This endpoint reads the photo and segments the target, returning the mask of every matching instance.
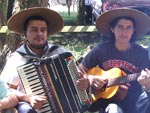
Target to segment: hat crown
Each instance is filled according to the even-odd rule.
[[[114,20],[119,17],[123,17],[124,16],[132,18],[135,21],[136,29],[135,28],[136,32],[135,36],[138,37],[147,33],[150,29],[149,24],[150,26],[150,19],[148,15],[142,12],[135,9],[127,8],[119,8],[117,9],[110,10],[106,12],[105,12],[99,16],[97,20],[96,21],[96,27],[98,30],[99,31],[104,35],[108,37],[112,36],[112,33],[110,29],[110,23]]]
[[[29,8],[25,10],[23,10],[15,14],[9,19],[7,25],[8,23],[8,29],[20,34],[24,34],[24,24],[27,19],[32,16],[40,16],[44,18],[46,21],[47,19],[48,25],[48,35],[52,35],[60,31],[61,31],[62,27],[63,29],[64,24],[63,19],[57,12],[47,8],[39,7],[35,7],[33,8]]]

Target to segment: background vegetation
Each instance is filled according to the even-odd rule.
[[[71,51],[77,59],[81,57],[84,53],[86,51],[86,47],[90,45],[96,46],[98,43],[101,43],[106,40],[106,39],[102,37],[100,33],[96,32],[92,32],[88,33],[87,32],[71,33],[61,33],[61,32],[57,34],[48,38],[49,42],[62,45],[69,51]],[[10,17],[12,12],[12,9],[14,9],[14,12],[12,13],[15,13],[21,9],[37,6],[43,7],[47,7],[47,0],[0,0],[0,27],[6,25],[8,17]],[[7,43],[11,50],[14,51],[17,46],[21,40],[20,37],[20,35],[16,34],[9,34],[9,35],[5,33],[6,34],[0,34],[0,49],[2,48],[5,43]],[[83,14],[83,10],[78,12],[71,12],[69,16],[67,12],[59,12],[62,17],[63,17],[65,26],[66,25],[82,25],[84,21],[80,22],[76,20],[80,19],[78,20],[83,20]],[[150,43],[150,37],[148,33],[144,38],[140,38],[136,41],[140,44],[146,46]],[[81,4],[80,5],[81,1],[83,4],[84,0],[80,0],[79,7]],[[5,65],[5,61],[6,57],[3,59],[2,59]],[[15,6],[12,6],[14,2]],[[0,66],[2,66],[2,63],[0,63],[1,64]],[[78,13],[81,12],[80,14]],[[8,5],[8,9],[7,7]],[[8,16],[7,14],[8,12]],[[15,8],[12,8],[13,7]]]
[[[106,38],[102,37],[100,33],[98,32],[81,32],[75,33],[69,32],[67,33],[59,33],[53,36],[49,37],[49,42],[62,45],[69,51],[71,51],[77,59],[79,58],[85,53],[87,46],[91,45],[94,46],[98,44],[98,43],[102,43],[103,41],[107,40]],[[67,25],[77,25],[77,13],[75,12],[71,12],[71,15],[68,15],[67,12],[59,12],[59,14],[63,17],[64,21],[64,24]],[[150,42],[150,36],[148,33],[146,36],[142,37],[141,36],[138,40],[137,38],[137,43],[139,43],[141,45],[146,47]]]
[[[96,32],[91,32],[89,33],[85,32],[71,33],[73,32],[63,33],[61,32],[53,36],[49,37],[49,41],[53,43],[61,44],[61,45],[65,46],[65,48],[72,52],[78,58],[83,55],[88,45],[92,45],[94,46],[99,43],[101,43],[106,39],[101,37],[100,33]],[[3,14],[3,9],[0,8],[0,16],[4,15],[4,19],[0,22],[2,25],[6,25],[7,21],[7,18],[11,16],[12,11],[12,7],[14,11],[15,10],[13,13],[14,13],[25,8],[33,7],[38,6],[43,7],[47,7],[47,1],[49,0],[21,0],[23,1],[15,0],[10,1],[8,0],[0,0],[0,6],[5,6],[4,8],[6,9],[4,13]],[[84,16],[83,17],[84,13],[81,7],[80,6],[84,5],[83,0],[79,0],[78,8],[77,11],[71,11],[69,16],[68,13],[69,12],[62,11],[58,11],[59,14],[63,17],[64,21],[64,25],[83,25],[84,22],[79,22],[79,20],[83,20]],[[22,38],[24,38],[17,34],[8,34],[4,33],[6,34],[0,34],[0,50],[2,49],[3,45],[7,43],[11,50],[12,51],[13,51],[17,48],[19,43],[22,39]],[[139,43],[143,45],[147,45],[150,41],[150,37],[149,35],[147,36],[139,39],[138,42]],[[9,10],[7,10],[7,5],[8,7]],[[78,12],[83,12],[81,13]],[[13,5],[14,3],[14,7]],[[7,12],[8,11],[10,12]]]

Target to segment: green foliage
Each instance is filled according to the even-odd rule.
[[[137,43],[141,45],[146,46],[150,43],[150,34],[149,34],[145,35],[145,36],[138,39],[137,42]]]
[[[86,51],[87,46],[91,45],[94,46],[101,42],[101,37],[100,39],[99,33],[59,33],[59,34],[49,37],[48,41],[55,44],[59,44],[65,47],[67,50],[72,52],[77,59],[81,57]]]

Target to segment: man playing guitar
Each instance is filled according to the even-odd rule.
[[[142,92],[142,87],[143,85],[146,91],[150,89],[150,78],[147,76],[149,72],[146,68],[150,68],[150,63],[148,55],[148,51],[139,45],[135,43],[135,39],[143,35],[149,31],[150,20],[147,15],[139,11],[134,9],[124,8],[119,8],[105,12],[97,19],[96,24],[97,29],[106,37],[109,37],[109,40],[103,43],[98,45],[88,53],[79,66],[80,74],[81,78],[77,82],[78,87],[83,90],[87,89],[91,89],[91,96],[93,100],[93,104],[89,108],[90,111],[95,111],[100,110],[106,113],[137,113],[136,104],[138,98]],[[113,84],[112,82],[113,81],[109,79],[113,79],[117,83]],[[143,74],[139,73],[143,70],[145,70]],[[100,67],[100,70],[96,69]],[[133,75],[136,73],[136,76]]]

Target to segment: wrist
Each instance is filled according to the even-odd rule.
[[[16,95],[19,101],[22,101],[29,102],[29,100],[28,95],[25,94],[21,92],[16,92]]]
[[[90,86],[92,86],[93,76],[92,75],[88,75],[89,85]]]

